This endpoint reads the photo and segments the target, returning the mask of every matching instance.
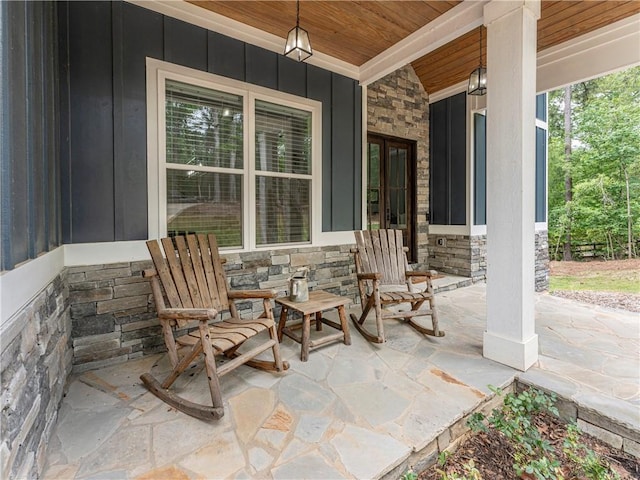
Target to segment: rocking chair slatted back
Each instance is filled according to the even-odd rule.
[[[401,285],[406,283],[405,272],[406,274],[406,254],[403,247],[402,231],[396,230],[373,230],[371,231],[356,231],[355,235],[358,252],[357,258],[361,264],[361,271],[365,273],[371,273],[378,272],[382,274],[381,284],[386,285]]]
[[[169,304],[172,308],[213,308],[219,311],[229,309],[227,286],[215,236],[199,234],[185,237],[163,238],[161,242],[165,253],[164,257],[157,241],[148,241],[147,245],[168,300]]]
[[[149,277],[168,355],[172,365],[172,371],[160,382],[149,372],[141,376],[142,383],[156,396],[176,409],[205,420],[217,419],[225,415],[219,378],[243,364],[265,370],[284,371],[289,365],[281,360],[271,301],[277,295],[271,290],[229,291],[215,236],[199,234],[147,241],[147,246],[156,269],[143,272]],[[202,354],[211,397],[211,406],[195,403],[170,390],[175,381]],[[251,299],[262,300],[263,310],[258,317],[251,319],[241,318],[234,303],[235,299]],[[255,358],[270,349],[273,354],[273,362]],[[218,367],[215,360],[216,355],[224,355],[228,359]],[[229,309],[229,316],[222,321],[219,313]],[[251,347],[244,348],[245,342],[256,337]],[[186,326],[191,328],[185,334],[182,329]]]
[[[406,254],[407,250],[403,245],[403,236],[401,230],[354,231],[357,248],[351,250],[355,257],[356,274],[363,312],[359,319],[353,313],[351,315],[354,325],[367,340],[378,343],[385,342],[383,320],[394,318],[404,319],[414,328],[422,333],[439,337],[445,334],[439,329],[433,289],[430,272],[421,272],[409,271]],[[431,316],[433,328],[428,328],[416,322],[412,317]],[[376,332],[368,329],[365,325],[369,312],[375,312]],[[426,286],[419,291],[410,278],[425,278]],[[404,303],[411,306],[411,311],[386,308]],[[429,309],[421,308],[427,302]]]

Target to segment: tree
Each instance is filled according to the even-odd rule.
[[[565,238],[563,260],[568,261],[572,260],[571,247],[571,221],[570,208],[572,200],[572,187],[571,164],[572,146],[571,103],[572,99],[571,90],[571,85],[564,87],[564,147],[565,175],[565,179],[564,183],[565,189],[565,205],[569,206],[569,212],[568,221],[565,230]]]
[[[635,255],[634,238],[640,237],[640,66],[606,76],[574,86],[571,102],[571,163],[567,163],[564,155],[566,144],[565,140],[564,108],[565,102],[564,91],[551,92],[549,96],[549,224],[550,238],[557,242],[564,238],[569,227],[572,242],[605,243],[610,257],[623,253],[628,257]],[[560,190],[569,173],[572,183],[572,197],[570,202],[560,194]]]

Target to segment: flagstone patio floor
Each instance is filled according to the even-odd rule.
[[[437,296],[441,327],[447,332],[444,338],[425,337],[397,321],[386,322],[387,342],[381,345],[369,344],[352,328],[352,346],[336,343],[311,352],[308,362],[300,362],[300,345],[285,337],[280,349],[292,368],[277,375],[242,366],[221,380],[226,414],[221,420],[208,423],[190,417],[167,406],[143,387],[138,375],[151,370],[158,376],[170,369],[165,355],[154,355],[121,364],[72,376],[48,450],[45,479],[204,479],[233,478],[300,479],[379,478],[403,468],[409,456],[432,443],[455,422],[484,403],[492,394],[488,386],[508,386],[516,379],[554,391],[566,398],[588,407],[636,432],[640,431],[640,315],[581,304],[545,294],[536,294],[536,321],[540,353],[539,362],[524,374],[482,357],[482,340],[486,320],[485,284],[449,290],[453,286],[471,283],[460,278],[435,280],[440,291]],[[178,392],[205,404],[210,399],[202,367],[197,366],[175,384]]]

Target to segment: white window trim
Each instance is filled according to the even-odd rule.
[[[486,235],[487,231],[487,227],[486,223],[481,225],[476,225],[473,216],[475,209],[475,180],[474,176],[475,168],[475,150],[474,146],[475,134],[475,128],[474,115],[477,113],[486,116],[486,97],[473,97],[473,100],[468,100],[468,103],[474,103],[470,105],[469,120],[469,146],[468,150],[469,154],[469,171],[468,194],[469,196],[468,221],[470,228],[470,235],[475,236]]]
[[[310,208],[311,212],[311,242],[256,246],[255,233],[255,167],[252,156],[255,152],[254,137],[254,122],[248,122],[248,128],[244,128],[243,171],[243,187],[246,192],[243,196],[243,248],[223,249],[228,253],[264,250],[274,250],[279,248],[330,245],[338,242],[353,243],[353,232],[322,232],[322,102],[304,98],[182,66],[150,58],[146,58],[147,83],[147,163],[148,185],[148,226],[149,238],[160,238],[166,235],[166,171],[165,118],[160,113],[164,111],[165,82],[167,78],[214,89],[227,91],[244,97],[244,118],[251,118],[254,112],[255,100],[262,100],[307,111],[312,114],[312,160],[311,183],[312,196]]]
[[[545,131],[546,139],[545,146],[546,150],[545,155],[545,193],[544,191],[545,199],[545,208],[546,210],[545,215],[546,221],[542,222],[535,222],[535,232],[548,230],[549,204],[548,200],[549,180],[549,157],[548,150],[549,146],[548,125],[548,121],[545,121],[541,120],[536,117],[535,123],[536,129],[539,128],[543,129]],[[547,103],[547,120],[548,120],[548,101]]]

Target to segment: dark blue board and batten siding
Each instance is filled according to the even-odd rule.
[[[47,2],[0,2],[0,60],[0,156],[0,270],[10,270],[18,264],[53,249],[61,243],[60,215],[60,187],[58,145],[59,131],[57,81],[56,21],[55,4]]]
[[[148,235],[147,206],[146,109],[145,57],[150,57],[323,102],[323,136],[323,214],[322,223],[324,231],[352,230],[361,228],[361,89],[355,80],[309,65],[298,63],[278,54],[130,4],[121,2],[60,2],[58,6],[60,25],[66,25],[60,32],[60,55],[67,60],[60,69],[68,101],[68,109],[62,111],[63,122],[68,124],[68,142],[62,146],[65,199],[63,206],[63,239],[65,243],[75,243],[146,239]]]

